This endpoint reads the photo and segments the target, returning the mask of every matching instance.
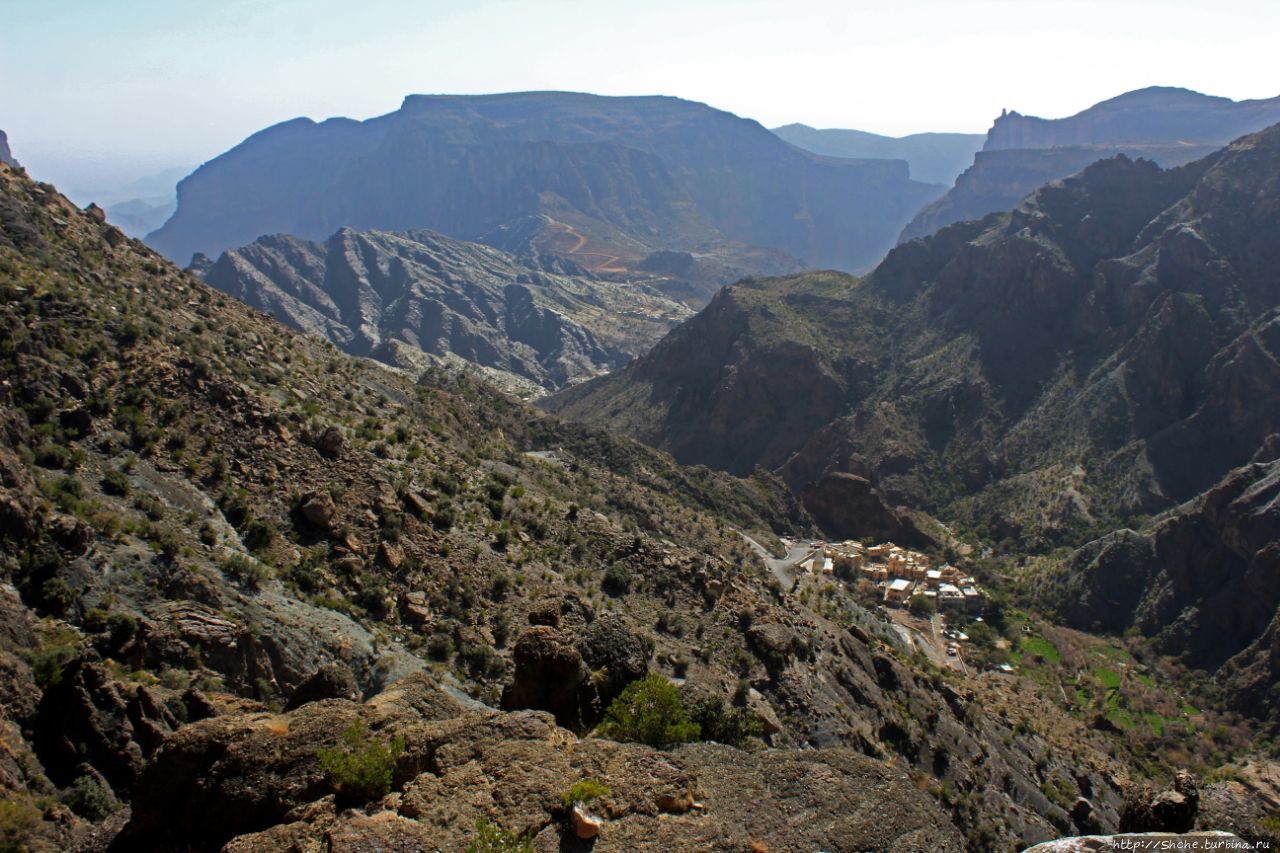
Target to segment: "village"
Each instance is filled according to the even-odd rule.
[[[961,643],[969,638],[961,629],[948,627],[947,613],[960,622],[970,619],[981,623],[986,596],[974,578],[966,572],[947,563],[936,566],[928,555],[890,543],[870,544],[853,540],[836,543],[817,541],[795,541],[783,539],[790,564],[803,575],[816,579],[825,575],[846,583],[870,584],[881,604],[881,613],[909,648],[919,649],[940,665],[967,672]],[[1001,671],[1012,672],[1012,667],[1002,666]]]
[[[933,569],[928,555],[888,543],[867,546],[860,542],[850,540],[839,543],[815,543],[812,556],[799,564],[801,570],[840,576],[848,579],[863,578],[877,585],[883,592],[883,600],[889,606],[904,607],[918,597],[927,603],[924,608],[931,611],[951,610],[977,614],[983,609],[985,596],[973,577],[965,572],[945,563]]]

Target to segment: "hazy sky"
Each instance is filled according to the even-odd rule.
[[[171,166],[206,161],[264,126],[299,115],[368,117],[395,110],[406,93],[473,93],[560,88],[606,94],[669,94],[702,101],[773,126],[794,121],[822,127],[852,127],[896,135],[927,130],[984,131],[1003,107],[1050,117],[1068,115],[1112,95],[1149,85],[1176,85],[1240,99],[1280,95],[1274,40],[1280,33],[1278,0],[647,0],[363,0],[114,0],[0,0],[0,127],[8,132],[15,155],[37,176],[72,189],[108,185]]]

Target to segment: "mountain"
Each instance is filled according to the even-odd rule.
[[[488,246],[458,241],[430,231],[358,233],[345,228],[320,244],[282,235],[263,237],[246,247],[223,253],[216,262],[198,258],[196,269],[209,284],[298,328],[327,338],[346,352],[412,368],[430,362],[426,355],[459,359],[508,388],[534,394],[623,366],[691,312],[686,307],[639,283],[625,286],[599,280],[569,262],[516,257]]]
[[[1052,148],[1065,146],[1108,144],[1143,144],[1155,142],[1179,142],[1187,144],[1216,145],[1274,124],[1280,111],[1280,98],[1238,101],[1173,87],[1150,87],[1123,94],[1095,105],[1071,117],[1053,120],[1007,112],[998,118],[988,134],[983,150]]]
[[[0,162],[18,168],[20,164],[14,159],[10,150],[7,137],[3,130],[0,130]]]
[[[1165,754],[1208,761],[1209,739],[1187,738],[1182,712],[1170,712],[1166,733],[1132,740],[1061,704],[1057,669],[1027,670],[1046,682],[925,662],[915,644],[844,584],[819,573],[798,577],[790,594],[742,537],[812,536],[812,522],[775,476],[760,471],[745,479],[676,464],[662,452],[539,413],[463,373],[428,369],[418,380],[288,328],[179,270],[105,221],[100,208],[80,210],[52,189],[2,165],[0,172],[0,573],[0,725],[8,748],[0,758],[5,840],[36,849],[451,849],[528,832],[542,849],[576,849],[579,834],[597,833],[596,850],[716,847],[976,851],[1018,849],[1065,832],[1115,831],[1133,791],[1173,773]],[[1154,659],[1140,671],[1159,703],[1181,694],[1201,703],[1219,765],[1256,736],[1244,723],[1212,709],[1212,687],[1174,686]],[[1002,631],[1062,648],[1064,668],[1113,646],[1011,613]],[[1198,823],[1210,826],[1251,803],[1226,781],[1206,788]],[[625,696],[661,698],[669,726],[640,730]],[[1082,680],[1071,695],[1112,702]],[[593,816],[574,816],[575,795]]]
[[[212,256],[273,232],[320,240],[340,228],[395,231],[428,228],[465,240],[486,240],[513,230],[524,233],[524,242],[599,272],[627,272],[658,251],[676,251],[728,261],[753,260],[761,246],[824,267],[861,269],[877,261],[914,211],[937,195],[938,188],[910,180],[905,162],[824,159],[786,144],[758,124],[700,104],[667,97],[612,98],[573,93],[535,92],[484,96],[408,96],[399,111],[365,121],[297,119],[260,131],[180,182],[177,213],[147,240],[163,254],[185,263],[196,251]],[[766,265],[780,263],[766,253]]]
[[[923,133],[892,137],[851,129],[817,129],[803,124],[795,123],[772,129],[773,133],[795,146],[820,155],[854,159],[887,159],[908,161],[912,178],[923,182],[950,186],[971,163],[974,153],[982,148],[985,137],[981,134],[943,133]]]
[[[1196,496],[1249,457],[1280,424],[1270,332],[1279,295],[1269,271],[1277,259],[1270,235],[1280,210],[1280,188],[1275,177],[1280,128],[1271,128],[1192,165],[1170,170],[1122,157],[1096,163],[1078,176],[1041,188],[1014,212],[945,228],[932,238],[900,246],[865,280],[827,273],[740,282],[624,370],[548,398],[548,408],[588,422],[613,424],[688,463],[702,463],[741,473],[761,466],[779,471],[796,490],[838,472],[868,477],[895,502],[926,508],[1026,541],[1070,539],[1097,525],[1165,509]]]
[[[1174,513],[1146,533],[1114,533],[1073,556],[1042,600],[1080,628],[1120,632],[1134,626],[1192,666],[1223,674],[1237,708],[1253,714],[1280,714],[1274,694],[1275,581],[1274,450],[1280,430],[1280,295],[1275,275],[1280,207],[1280,125],[1241,139],[1204,160],[1171,171],[1120,156],[1091,165],[1077,176],[1042,187],[1015,211],[945,228],[932,237],[900,246],[864,281],[832,273],[739,282],[623,371],[557,394],[543,404],[564,416],[619,428],[689,464],[701,463],[740,473],[763,467],[782,475],[832,536],[854,535],[872,517],[892,522],[899,504],[928,511],[1005,548],[1077,546],[1116,528],[1141,527],[1150,515]]]
[[[1280,98],[1238,102],[1178,88],[1154,87],[1131,92],[1098,104],[1072,117],[1050,120],[1007,111],[996,120],[972,166],[957,178],[953,189],[918,213],[902,232],[899,242],[930,234],[951,223],[980,218],[988,213],[1010,209],[1038,186],[1076,173],[1091,163],[1117,155],[1148,159],[1167,168],[1183,165],[1203,157],[1240,135],[1258,131],[1280,120]]]

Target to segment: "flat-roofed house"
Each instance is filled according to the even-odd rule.
[[[890,603],[901,604],[906,602],[910,596],[913,589],[914,585],[910,580],[902,578],[892,580],[886,589],[885,596],[885,600]]]

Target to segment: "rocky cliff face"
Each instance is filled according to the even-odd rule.
[[[737,284],[627,370],[549,399],[547,406],[574,417],[617,425],[690,463],[703,462],[742,472],[759,465],[774,468],[797,490],[837,471],[868,478],[893,505],[903,503],[960,516],[1003,536],[1071,539],[1100,524],[1170,507],[1196,495],[1250,456],[1279,425],[1272,333],[1277,295],[1269,268],[1276,252],[1266,235],[1277,220],[1275,171],[1280,128],[1240,140],[1214,156],[1174,171],[1122,158],[1101,162],[1075,178],[1045,187],[1012,214],[945,229],[930,240],[900,246],[866,281],[818,275]]]
[[[337,118],[318,124],[303,118],[264,130],[204,166],[180,184],[178,212],[148,241],[170,257],[185,262],[196,251],[212,256],[272,232],[319,240],[341,227],[387,230],[430,228],[463,239],[479,239],[510,224],[544,216],[551,221],[536,234],[539,245],[602,272],[629,268],[656,250],[690,251],[721,258],[751,258],[747,244],[781,250],[817,266],[856,269],[875,263],[913,212],[937,192],[909,179],[904,162],[844,161],[814,156],[791,147],[754,122],[675,98],[607,98],[566,93],[528,93],[476,97],[410,96],[396,113],[361,122]]]
[[[0,162],[17,168],[20,164],[13,157],[9,146],[7,137],[3,130],[0,130]]]
[[[281,235],[261,238],[248,246],[222,254],[216,262],[197,259],[196,269],[209,284],[300,329],[325,337],[349,353],[419,369],[429,356],[457,358],[507,387],[527,393],[543,392],[622,366],[690,313],[688,308],[641,284],[623,286],[599,280],[569,262],[515,257],[488,246],[461,242],[433,232],[355,232],[345,228],[319,244]]]
[[[1148,159],[1166,168],[1187,164],[1205,156],[1234,138],[1260,130],[1280,120],[1280,98],[1238,102],[1179,89],[1156,87],[1123,94],[1068,118],[1050,120],[1008,112],[997,119],[971,166],[960,175],[951,190],[918,213],[901,233],[900,242],[932,234],[951,223],[979,219],[990,213],[1010,209],[1041,185],[1074,174],[1094,162],[1118,155]]]

